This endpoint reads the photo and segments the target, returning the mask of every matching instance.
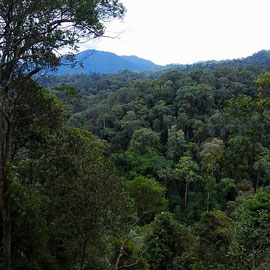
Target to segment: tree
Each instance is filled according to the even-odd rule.
[[[242,180],[242,181],[237,184],[237,193],[238,193],[234,201],[228,201],[227,203],[226,210],[226,214],[231,218],[236,221],[240,221],[244,210],[243,201],[251,197],[255,194],[255,190],[253,186],[252,185],[252,181],[245,179]]]
[[[130,269],[147,270],[149,269],[149,267],[145,259],[140,256],[137,255],[139,247],[136,246],[132,241],[134,238],[143,236],[140,234],[135,233],[130,235],[126,234],[123,240],[121,241],[114,241],[114,245],[118,253],[114,254],[116,255],[116,261],[114,266],[114,270],[125,269],[132,268]],[[120,265],[120,261],[122,261],[122,265]]]
[[[102,246],[105,238],[105,232],[109,230],[120,229],[121,225],[120,217],[127,212],[127,204],[124,188],[112,165],[103,155],[103,145],[97,141],[90,132],[83,130],[63,127],[48,146],[35,169],[35,177],[39,182],[50,199],[51,205],[51,213],[54,217],[53,222],[56,227],[66,229],[69,233],[64,238],[68,237],[73,244],[62,247],[67,253],[73,253],[72,259],[74,264],[80,265],[79,269],[83,270],[86,266],[92,268],[91,261],[93,259],[91,249],[97,249]],[[73,263],[66,258],[66,265]]]
[[[94,1],[73,0],[69,1],[55,0],[42,1],[36,0],[23,1],[9,0],[0,0],[0,48],[1,52],[0,59],[0,164],[0,200],[1,214],[3,222],[3,249],[5,265],[5,269],[11,269],[11,241],[10,234],[11,230],[10,215],[10,184],[12,180],[10,174],[12,136],[14,127],[13,124],[13,110],[20,92],[23,83],[42,70],[53,68],[60,64],[60,57],[58,57],[60,50],[64,48],[72,49],[76,48],[76,43],[82,38],[92,38],[102,36],[104,32],[104,21],[111,18],[122,17],[125,11],[123,5],[116,0]]]
[[[202,167],[207,173],[204,178],[205,182],[205,185],[207,193],[207,211],[209,211],[210,194],[214,190],[216,183],[218,173],[220,170],[220,161],[223,157],[223,148],[224,146],[223,141],[216,138],[214,138],[209,142],[204,143],[202,147],[202,151],[198,154],[201,158]]]
[[[191,159],[191,158],[187,156],[184,156],[180,158],[179,162],[176,166],[175,172],[179,182],[182,178],[185,182],[185,188],[184,203],[185,208],[187,204],[188,192],[188,185],[191,183],[200,179],[200,176],[196,173],[198,173],[199,168],[196,162]]]
[[[245,255],[246,261],[245,263],[248,265],[248,269],[267,269],[267,262],[269,262],[270,242],[270,188],[269,186],[264,189],[259,188],[254,196],[243,201],[243,212],[237,229],[238,243],[240,249],[240,253]],[[262,266],[265,262],[265,268]],[[261,268],[256,268],[260,266]]]
[[[161,147],[160,146],[160,141],[159,134],[155,132],[150,129],[145,128],[141,128],[143,129],[136,130],[133,135],[132,139],[130,141],[129,150],[143,154],[149,151],[159,151]]]
[[[162,210],[166,210],[167,206],[167,200],[163,196],[165,192],[165,188],[163,188],[158,182],[149,179],[142,176],[138,176],[131,181],[128,181],[127,184],[130,194],[130,195],[133,200],[134,206],[137,212],[137,219],[135,223],[131,225],[131,229],[140,222],[145,215],[160,213]],[[124,238],[121,244],[120,250],[115,264],[115,270],[122,268],[126,268],[134,266],[138,264],[139,260],[135,262],[128,264],[119,267],[120,260],[124,254],[124,250],[128,242],[132,239],[136,237],[142,236],[142,234],[132,233],[133,234],[126,233]]]
[[[202,159],[202,163],[203,167],[207,172],[213,176],[217,173],[220,169],[219,161],[222,156],[223,146],[224,148],[223,141],[221,140],[216,138],[212,138],[211,142],[207,142],[203,145],[202,149],[203,150],[199,153]]]
[[[164,212],[158,215],[157,215],[154,221],[151,225],[153,231],[145,238],[146,250],[146,256],[150,265],[150,270],[161,270],[166,269],[170,270],[183,269],[187,269],[185,263],[186,259],[186,255],[193,241],[193,240],[187,229],[173,218],[173,215],[167,212]]]
[[[11,202],[12,188],[11,190],[12,183],[16,181],[17,175],[16,166],[21,159],[25,159],[27,157],[34,159],[38,158],[52,133],[61,126],[66,117],[66,113],[60,101],[32,81],[20,81],[21,85],[20,89],[20,93],[15,94],[14,103],[12,107],[12,124],[9,125],[10,129],[9,132],[8,145],[2,144],[1,148],[3,152],[1,157],[2,161],[1,168],[2,172],[0,178],[2,180],[1,185],[1,194],[0,198],[1,204],[1,225],[3,229],[3,254],[9,254],[9,256],[11,220],[10,212],[12,208],[10,204]],[[25,182],[23,184],[33,185],[33,178],[29,176],[29,179]],[[31,171],[31,166],[29,166],[29,170]]]
[[[261,185],[264,184],[268,185],[270,184],[269,180],[270,170],[269,164],[270,166],[270,153],[269,149],[265,148],[262,148],[262,150],[261,154],[257,156],[253,166],[254,170],[258,171],[256,183],[256,190],[257,190],[259,186],[259,182]],[[265,183],[260,183],[260,182],[264,182]]]
[[[215,177],[214,177],[211,175],[205,175],[203,178],[203,180],[205,184],[205,188],[207,192],[207,211],[209,211],[210,201],[210,194],[214,189],[216,186],[216,181]]]
[[[267,93],[269,86],[269,75],[267,72],[263,77],[258,79],[255,81],[259,87],[259,94],[254,98],[249,96],[241,95],[238,98],[229,100],[227,103],[228,106],[224,109],[223,114],[230,122],[230,124],[234,129],[228,144],[226,151],[226,155],[230,162],[235,167],[234,171],[245,168],[248,175],[243,175],[242,171],[242,176],[252,179],[255,183],[256,187],[258,187],[259,183],[267,172],[265,169],[267,166],[267,153],[266,149],[269,148],[269,123],[270,119],[269,115],[270,109],[270,100]]]
[[[228,269],[229,261],[227,256],[230,245],[232,241],[233,231],[233,221],[229,218],[223,212],[219,211],[214,211],[212,212],[207,212],[203,214],[200,221],[197,226],[197,230],[199,238],[198,251],[198,257],[199,261],[195,265],[194,269],[198,269],[202,270],[207,269]]]
[[[203,120],[206,115],[212,114],[215,107],[214,102],[213,93],[213,89],[210,87],[206,85],[201,85],[197,86],[184,86],[180,88],[177,92],[177,96],[176,99],[178,102],[179,109],[179,113],[181,113],[185,112],[189,118],[194,118]]]
[[[174,162],[177,162],[179,159],[184,153],[186,149],[186,144],[187,144],[184,137],[184,132],[180,129],[181,130],[177,130],[177,128],[174,124],[169,130],[168,128],[168,141],[166,146],[167,150],[166,153],[167,157],[174,160]]]
[[[269,97],[270,91],[270,73],[268,72],[266,72],[262,77],[257,79],[256,81],[255,79],[255,83],[259,86],[259,90],[261,94],[265,97]]]
[[[31,187],[20,184],[18,180],[13,182],[11,188],[12,188],[11,209],[13,225],[12,228],[12,269],[40,269],[44,267],[49,270],[54,269],[58,269],[53,250],[49,248],[50,236],[52,235],[51,231],[52,227],[50,227],[46,219],[49,207],[49,203],[40,192]],[[3,261],[1,259],[0,268],[3,269],[2,266]],[[25,163],[26,167],[29,164]]]
[[[217,196],[216,200],[218,201],[219,205],[219,210],[220,208],[223,212],[226,208],[226,203],[229,201],[235,201],[235,200],[237,193],[235,181],[234,179],[226,178],[222,178],[216,187],[217,189]]]
[[[129,164],[132,170],[131,172],[133,175],[131,176],[145,175],[143,176],[158,178],[159,171],[164,169],[169,165],[165,158],[161,155],[161,145],[160,141],[159,134],[155,132],[150,129],[142,128],[135,131],[130,141],[128,149],[125,153],[127,163]]]
[[[143,215],[147,213],[157,213],[163,211],[161,210],[166,210],[167,200],[163,196],[165,192],[165,188],[161,186],[158,182],[149,179],[142,176],[139,176],[132,180],[127,182],[131,196],[134,200],[135,207],[139,218]]]

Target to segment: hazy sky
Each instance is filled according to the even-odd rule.
[[[270,49],[270,0],[234,0],[122,0],[127,10],[124,22],[114,21],[108,24],[106,34],[107,36],[118,37],[114,39],[110,38],[101,38],[83,45],[82,49],[94,48],[95,49],[113,52],[119,55],[136,55],[162,65],[173,63],[191,63],[202,60],[215,60],[245,57],[262,49]]]

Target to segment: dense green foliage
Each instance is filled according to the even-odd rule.
[[[270,101],[268,97],[269,83],[268,67],[251,66],[242,68],[225,66],[210,70],[195,69],[185,74],[176,70],[167,72],[155,79],[144,78],[139,74],[126,72],[113,75],[97,75],[99,74],[51,77],[42,82],[49,85],[65,83],[69,83],[77,88],[81,104],[72,107],[72,114],[67,122],[69,126],[89,130],[104,143],[104,150],[106,154],[116,166],[126,189],[127,208],[122,213],[122,230],[116,232],[107,245],[108,255],[102,259],[97,256],[96,261],[111,260],[111,265],[107,265],[108,269],[126,267],[137,269],[232,269],[268,269],[269,261],[269,179],[270,149],[269,141]]]
[[[6,1],[0,2],[1,61],[0,66],[0,186],[1,229],[0,269],[9,270],[49,269],[88,270],[117,270],[125,268],[144,270],[168,269],[173,270],[268,270],[270,262],[270,169],[270,157],[269,130],[270,125],[269,68],[263,61],[270,53],[266,51],[245,60],[246,64],[231,62],[234,66],[225,66],[229,63],[199,63],[203,68],[186,67],[166,72],[160,71],[145,73],[122,72],[105,75],[98,74],[49,77],[40,82],[50,90],[45,89],[30,78],[45,68],[55,68],[60,60],[55,52],[65,46],[76,47],[75,42],[84,36],[91,37],[102,36],[104,28],[103,20],[123,16],[124,8],[117,0],[95,1]],[[256,58],[262,66],[248,66]]]
[[[18,187],[22,184],[22,189],[29,184],[34,188],[37,183],[31,172],[30,183],[26,183],[17,170],[20,162],[29,159],[29,169],[32,173],[34,161],[41,157],[54,132],[64,125],[65,112],[61,113],[61,105],[31,80],[32,76],[49,69],[53,69],[61,63],[61,52],[63,48],[73,51],[77,48],[76,44],[79,40],[93,38],[102,36],[105,28],[104,24],[106,20],[122,17],[125,12],[123,5],[116,0],[89,1],[79,0],[49,0],[45,1],[33,0],[21,1],[11,0],[0,0],[0,7],[0,180],[1,244],[1,267],[7,270],[17,267],[24,269],[38,269],[43,268],[42,263],[51,265],[55,269],[50,263],[46,262],[48,253],[42,251],[39,255],[44,255],[42,258],[32,252],[31,241],[26,255],[21,249],[18,256],[32,258],[24,263],[16,264],[14,239],[13,232],[15,222],[14,217],[14,198],[13,183],[18,182]],[[83,248],[80,266],[82,270],[85,260],[86,248]],[[44,241],[40,246],[45,247],[46,235],[41,237]],[[25,203],[26,207],[32,203]],[[44,224],[41,219],[39,224]],[[37,226],[37,230],[43,231]],[[38,211],[38,206],[34,209]],[[39,258],[38,262],[34,261]]]
[[[217,270],[250,269],[267,270],[269,263],[269,215],[269,180],[270,148],[269,141],[270,101],[268,97],[269,73],[265,73],[267,68],[251,66],[244,68],[224,67],[209,71],[196,69],[186,73],[171,71],[156,79],[144,78],[128,72],[111,75],[80,75],[51,77],[52,94],[30,81],[24,86],[14,121],[13,146],[22,152],[17,152],[8,168],[12,183],[12,247],[13,269],[53,269],[120,269],[126,267],[133,269],[164,269]],[[77,78],[70,86],[61,84]],[[78,97],[72,86],[77,86]],[[32,90],[32,96],[27,95]]]

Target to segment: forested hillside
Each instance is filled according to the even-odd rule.
[[[133,226],[131,221],[127,223],[131,227],[119,235],[119,245],[131,237],[121,260],[129,264],[138,263],[131,268],[140,269],[181,269],[269,269],[269,231],[270,204],[269,195],[270,176],[269,113],[270,107],[269,92],[269,66],[252,66],[242,67],[223,66],[212,70],[194,69],[187,73],[176,70],[165,72],[155,80],[141,74],[128,72],[104,75],[97,74],[50,77],[41,81],[51,87],[63,82],[68,82],[77,89],[80,104],[72,107],[73,113],[67,122],[69,126],[89,130],[105,145],[105,154],[115,165],[120,176],[126,184],[135,207],[138,221]],[[134,236],[122,238],[130,229]],[[59,86],[53,92],[60,97]]]

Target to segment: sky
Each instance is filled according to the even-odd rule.
[[[231,59],[249,56],[258,51],[264,49],[270,49],[270,15],[269,17],[270,4],[270,0],[165,0],[121,0],[127,10],[125,17],[123,21],[115,20],[107,24],[105,35],[110,37],[104,37],[90,41],[81,45],[81,50],[89,49],[93,49],[112,52],[118,55],[133,55],[150,60],[157,64],[162,65],[174,63],[187,64],[207,60],[214,60]]]

